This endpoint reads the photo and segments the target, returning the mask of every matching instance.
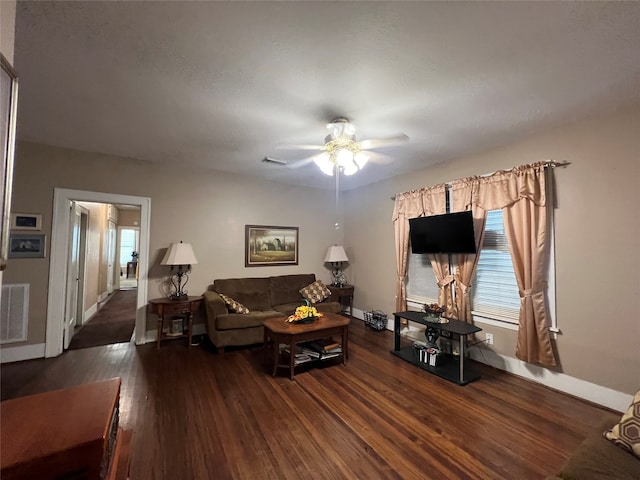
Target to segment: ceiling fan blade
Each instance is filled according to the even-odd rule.
[[[369,139],[358,142],[362,149],[368,149],[399,145],[407,142],[409,138],[406,134],[402,133],[389,137],[385,138]]]
[[[311,156],[306,158],[291,162],[292,163],[287,164],[287,168],[299,168],[310,164],[313,163],[316,158],[321,156],[325,154],[323,153],[314,155]]]
[[[366,151],[365,154],[369,156],[369,160],[373,163],[380,164],[389,164],[394,161],[394,157],[379,152],[371,151]]]
[[[321,150],[325,147],[323,145],[319,145],[303,144],[297,145],[293,144],[295,145],[277,145],[276,148],[279,149],[301,150]]]

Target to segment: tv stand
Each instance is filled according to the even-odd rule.
[[[447,323],[435,323],[427,321],[423,312],[407,311],[394,313],[394,348],[391,353],[429,372],[463,386],[479,378],[479,374],[475,373],[469,365],[467,365],[468,361],[465,357],[466,336],[483,330],[475,325],[451,318]],[[443,354],[445,361],[442,365],[432,366],[420,361],[417,357],[413,345],[402,347],[400,330],[402,318],[441,331],[445,331],[459,338],[459,354],[456,362],[454,355]]]

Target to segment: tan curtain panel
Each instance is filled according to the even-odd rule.
[[[454,276],[451,274],[448,255],[444,254],[429,255],[429,257],[432,267],[439,289],[438,304],[445,307],[445,316],[457,318],[457,311],[456,306],[453,300],[451,285],[454,281]],[[442,191],[436,195],[423,196],[423,203],[425,207],[426,215],[434,215],[446,213],[446,186],[442,184]]]
[[[451,188],[452,212],[472,211],[476,249],[479,253],[483,240],[486,220],[486,210],[478,206],[476,201],[479,188],[479,177],[473,177],[453,182]],[[476,269],[480,254],[458,254],[453,256],[455,271],[454,275],[456,292],[455,301],[458,318],[472,324],[471,303],[471,285]]]
[[[500,171],[486,177],[479,177],[476,205],[485,210],[502,209],[505,228],[521,299],[516,357],[526,362],[548,367],[558,365],[552,346],[548,326],[548,307],[546,299],[545,267],[548,254],[545,184],[545,168],[548,162],[539,163],[517,167],[508,171]]]
[[[446,200],[445,185],[437,185],[432,187],[396,194],[393,216],[397,271],[396,306],[398,312],[407,310],[406,295],[406,281],[409,246],[409,218],[431,215],[444,212],[446,208]]]
[[[548,308],[546,300],[545,268],[548,252],[545,187],[545,169],[547,162],[520,166],[507,171],[499,171],[485,177],[473,177],[452,182],[452,211],[472,210],[478,251],[482,243],[487,211],[502,209],[506,232],[521,298],[516,356],[523,361],[544,366],[556,366],[557,362],[551,343],[548,327]],[[393,218],[396,235],[396,249],[398,268],[397,311],[406,310],[406,297],[405,286],[409,237],[408,219],[419,216],[446,213],[446,185],[432,187],[397,195]],[[440,290],[438,304],[446,306],[446,314],[471,322],[470,287],[477,265],[478,255],[455,255],[456,273],[451,275],[447,255],[429,255]],[[450,285],[456,280],[456,305],[452,300]]]

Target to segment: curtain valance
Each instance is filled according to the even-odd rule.
[[[475,193],[477,197],[471,202],[487,211],[501,209],[509,206],[524,198],[528,199],[538,206],[546,205],[545,190],[545,166],[548,162],[540,162],[535,164],[519,166],[506,171],[499,171],[484,177],[475,177],[478,187]],[[468,179],[452,182],[455,183],[468,183]]]
[[[442,184],[419,189],[397,194],[395,197],[395,205],[392,220],[395,222],[401,215],[406,219],[443,213],[446,211],[446,185]]]

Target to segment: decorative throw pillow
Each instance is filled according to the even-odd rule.
[[[221,293],[219,294],[229,309],[233,312],[241,314],[247,314],[250,312],[248,308],[231,298]]]
[[[618,423],[611,429],[604,432],[604,437],[638,457],[640,457],[640,390],[635,395],[631,404]]]
[[[330,290],[319,280],[316,281],[306,286],[299,290],[300,294],[306,299],[313,304],[320,302],[329,297],[331,294]]]

